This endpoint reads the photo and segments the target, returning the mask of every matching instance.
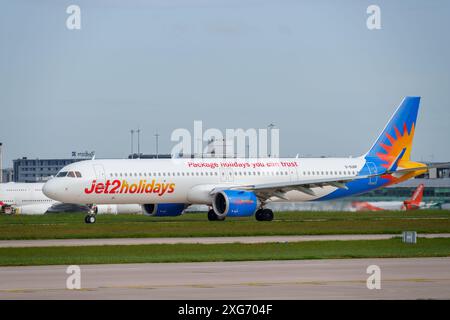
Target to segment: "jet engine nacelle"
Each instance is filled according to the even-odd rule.
[[[168,203],[166,204],[146,204],[142,205],[142,209],[144,213],[145,214],[151,216],[163,217],[172,216],[178,216],[183,214],[184,210],[184,209],[188,206],[182,203]]]
[[[38,215],[45,214],[47,211],[51,206],[51,204],[37,204],[35,205],[29,205],[17,207],[15,211],[15,214],[34,215]]]
[[[227,216],[232,217],[245,217],[250,216],[254,214],[258,208],[258,200],[256,196],[253,192],[238,190],[223,190],[218,192],[214,195],[213,202],[213,209],[217,216],[220,218]]]

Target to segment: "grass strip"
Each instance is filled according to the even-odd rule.
[[[399,234],[405,230],[414,230],[420,233],[450,233],[450,212],[443,210],[421,210],[410,212],[357,213],[345,212],[283,212],[275,214],[276,220],[269,222],[261,222],[255,221],[254,217],[244,218],[230,218],[223,221],[210,222],[206,220],[205,214],[188,214],[178,217],[162,218],[139,215],[99,215],[96,224],[84,224],[84,214],[55,214],[39,216],[0,216],[0,240],[29,239],[62,239],[101,238],[184,237],[247,236],[296,235],[367,234]]]
[[[149,245],[65,247],[15,248],[0,248],[0,266],[7,266],[94,264],[185,262],[240,261],[322,259],[360,258],[432,257],[443,257],[450,256],[450,239],[419,239],[417,244],[405,244],[398,238],[385,240],[331,241],[277,243],[249,244],[171,244]]]

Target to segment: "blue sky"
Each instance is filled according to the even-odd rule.
[[[2,118],[0,141],[4,143],[4,166],[11,166],[11,160],[20,157],[70,157],[72,151],[95,150],[98,157],[126,157],[130,149],[130,129],[141,127],[141,152],[155,152],[153,133],[160,132],[160,152],[171,151],[170,133],[177,128],[193,129],[193,120],[202,120],[205,128],[264,128],[273,121],[280,130],[281,156],[308,155],[357,156],[368,149],[405,95],[423,96],[412,156],[416,160],[449,161],[448,141],[450,134],[450,106],[448,94],[450,87],[450,43],[447,38],[450,27],[450,2],[443,0],[426,1],[408,0],[382,1],[345,0],[312,1],[188,1],[19,1],[1,1],[0,22],[0,102]],[[66,7],[75,3],[81,7],[81,31],[71,31],[66,28]],[[382,30],[369,31],[366,26],[366,9],[372,3],[381,7]]]

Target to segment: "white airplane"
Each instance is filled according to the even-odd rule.
[[[45,196],[42,191],[43,183],[17,183],[11,182],[9,183],[4,183],[0,184],[0,212],[7,214],[43,214],[53,205],[58,202]]]
[[[17,183],[11,182],[0,184],[0,213],[9,214],[17,214],[36,215],[45,214],[50,208],[55,207],[57,212],[61,203],[45,196],[42,190],[44,183]],[[113,204],[106,204],[104,205],[98,205],[90,208],[92,212],[100,214],[113,214],[136,213],[142,213],[141,206],[136,204],[127,204],[123,205]]]
[[[419,97],[406,97],[402,102],[376,141],[367,153],[357,158],[299,158],[277,159],[272,158],[250,159],[147,159],[91,160],[73,163],[63,168],[54,179],[49,180],[45,185],[43,191],[48,197],[62,202],[96,204],[140,204],[145,214],[157,216],[180,216],[188,205],[195,204],[209,205],[208,220],[222,220],[226,217],[238,217],[255,215],[257,221],[269,221],[273,219],[273,212],[265,206],[271,201],[317,201],[335,199],[362,193],[404,181],[413,177],[424,173],[430,168],[424,164],[411,161],[410,157],[420,99]],[[96,219],[94,213],[85,217],[86,223],[94,223]]]

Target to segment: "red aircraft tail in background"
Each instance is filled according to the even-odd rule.
[[[416,189],[413,194],[411,198],[402,202],[398,201],[384,202],[353,202],[352,207],[358,211],[373,211],[396,210],[403,210],[407,211],[420,209],[420,205],[423,199],[424,185],[420,184]]]
[[[403,210],[415,210],[420,208],[420,204],[422,201],[424,189],[424,184],[420,184],[416,189],[410,199],[404,201]]]

